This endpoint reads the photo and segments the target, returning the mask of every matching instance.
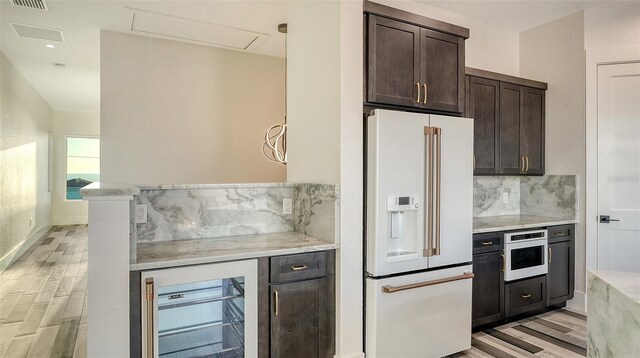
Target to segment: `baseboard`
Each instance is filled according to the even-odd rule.
[[[88,216],[84,215],[86,216],[70,216],[55,218],[53,220],[53,225],[65,226],[68,225],[83,225],[88,223]]]
[[[43,236],[49,232],[52,228],[52,226],[44,226],[34,232],[21,243],[15,246],[10,252],[3,256],[0,260],[0,273],[4,271],[8,267],[33,245]]]
[[[360,353],[356,353],[344,355],[337,355],[339,354],[334,355],[334,358],[364,358],[365,356],[366,355],[362,352],[358,352]]]
[[[570,310],[577,312],[577,313],[586,314],[586,292],[574,291],[574,298],[571,300],[567,301],[567,308]]]

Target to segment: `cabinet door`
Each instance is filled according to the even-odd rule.
[[[323,279],[312,280],[273,285],[271,291],[272,302],[271,317],[271,358],[288,357],[319,357],[320,314],[321,304],[321,286]]]
[[[422,91],[421,108],[453,112],[462,112],[464,97],[464,39],[432,30],[420,28],[420,82]]]
[[[572,241],[566,241],[549,244],[549,256],[548,260],[549,262],[547,278],[547,305],[551,305],[558,304],[573,298],[574,292],[574,245]]]
[[[504,287],[502,266],[503,264],[502,251],[496,251],[488,253],[473,255],[473,271],[475,276],[473,280],[472,313],[473,323],[473,327],[498,321],[504,317]]]
[[[499,138],[499,146],[500,174],[521,174],[523,163],[520,151],[521,147],[520,141],[522,136],[521,121],[522,95],[522,86],[500,83],[500,89]]]
[[[466,97],[468,102],[465,116],[474,119],[474,174],[497,174],[499,170],[499,143],[498,138],[500,133],[499,128],[500,85],[498,81],[491,80],[468,76],[467,94]]]
[[[544,175],[545,135],[545,128],[544,124],[545,110],[545,92],[538,89],[523,87],[522,94],[522,125],[521,152],[526,159],[526,174],[531,175]]]
[[[420,102],[418,98],[419,66],[419,44],[420,28],[416,26],[372,15],[368,17],[368,43],[367,84],[367,102],[414,107],[420,107]]]

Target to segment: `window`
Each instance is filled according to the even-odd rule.
[[[66,146],[67,165],[66,166],[66,200],[81,200],[80,188],[99,180],[100,156],[100,140],[97,138],[75,137],[67,137]]]

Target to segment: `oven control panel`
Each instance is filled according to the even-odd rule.
[[[523,241],[547,239],[548,235],[548,231],[546,230],[539,230],[525,231],[506,233],[504,235],[504,239],[505,243],[521,242]]]

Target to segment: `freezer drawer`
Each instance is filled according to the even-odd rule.
[[[366,279],[366,356],[379,358],[416,357],[425,358],[446,356],[470,348],[471,344],[472,265],[376,280]],[[430,282],[436,284],[419,287]]]

